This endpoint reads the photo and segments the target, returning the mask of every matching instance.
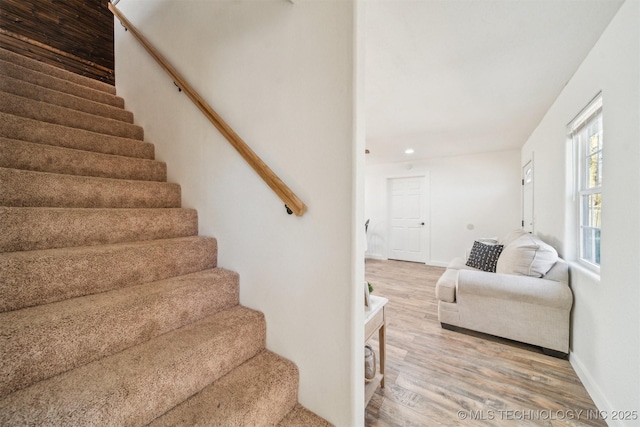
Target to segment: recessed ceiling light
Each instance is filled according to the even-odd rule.
[[[414,153],[414,149],[410,148],[405,150],[405,154],[412,154]]]

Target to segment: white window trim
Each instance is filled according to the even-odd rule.
[[[574,154],[573,191],[574,202],[576,203],[575,213],[576,223],[576,262],[580,265],[599,276],[602,267],[583,258],[583,229],[588,227],[583,227],[582,220],[582,197],[586,195],[599,193],[602,194],[602,183],[596,187],[582,190],[583,180],[585,179],[584,172],[586,153],[584,153],[584,144],[580,144],[576,141],[575,136],[585,126],[598,114],[602,112],[602,93],[598,93],[589,103],[568,125],[568,136],[574,146],[572,150]]]

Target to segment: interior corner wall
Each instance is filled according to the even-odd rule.
[[[576,215],[571,196],[570,163],[566,125],[602,90],[603,104],[603,159],[601,273],[599,277],[571,263],[571,286],[574,294],[570,361],[598,407],[608,415],[608,426],[639,426],[640,416],[614,419],[614,411],[640,411],[640,220],[640,79],[640,1],[627,0],[530,137],[522,151],[523,160],[535,153],[534,195],[536,228],[541,235],[554,242],[570,261],[575,259]]]
[[[520,228],[521,217],[520,196],[521,189],[520,150],[509,150],[468,155],[417,160],[403,163],[373,164],[366,166],[365,189],[365,215],[370,221],[367,237],[368,257],[386,259],[389,250],[388,227],[388,206],[387,183],[390,178],[422,176],[428,176],[427,213],[425,220],[428,231],[429,258],[427,264],[445,267],[454,257],[464,257],[474,240],[481,237],[502,236],[514,229]]]
[[[116,67],[118,95],[125,97],[126,108],[135,113],[135,123],[144,126],[146,140],[155,144],[157,159],[168,162],[168,180],[181,184],[183,206],[197,209],[200,234],[218,238],[218,266],[239,272],[241,304],[264,312],[267,325],[267,348],[295,362],[300,371],[299,402],[337,426],[356,425],[363,415],[355,413],[354,393],[357,389],[352,339],[363,325],[354,314],[353,275],[363,274],[352,268],[355,261],[354,194],[354,5],[351,1],[330,2],[266,0],[261,2],[140,0],[119,2],[118,7],[280,177],[309,207],[303,217],[287,216],[284,205],[123,28],[116,24]]]

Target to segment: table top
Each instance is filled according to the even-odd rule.
[[[384,306],[388,301],[388,299],[380,296],[372,295],[371,294],[370,299],[371,303],[369,307],[365,307],[365,324],[375,316]]]

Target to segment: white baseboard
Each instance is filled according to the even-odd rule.
[[[365,253],[365,259],[386,260],[384,261],[388,260],[388,258],[379,254],[373,254]],[[443,267],[447,267],[449,263],[445,262],[433,261],[428,261],[424,264],[428,266]]]
[[[386,257],[379,254],[375,254],[365,253],[364,256],[365,259],[375,259],[383,261],[387,261],[390,259]],[[428,261],[424,264],[433,267],[445,267],[449,265],[449,263],[448,262],[436,261]]]
[[[597,384],[593,379],[579,358],[574,352],[569,352],[569,361],[577,375],[598,409],[600,411],[604,414],[611,414],[614,410],[614,409],[606,397],[602,392]],[[623,427],[622,421],[614,420],[607,417],[606,422],[609,427]]]
[[[429,266],[442,267],[447,267],[449,263],[437,261],[427,261],[425,264]]]

